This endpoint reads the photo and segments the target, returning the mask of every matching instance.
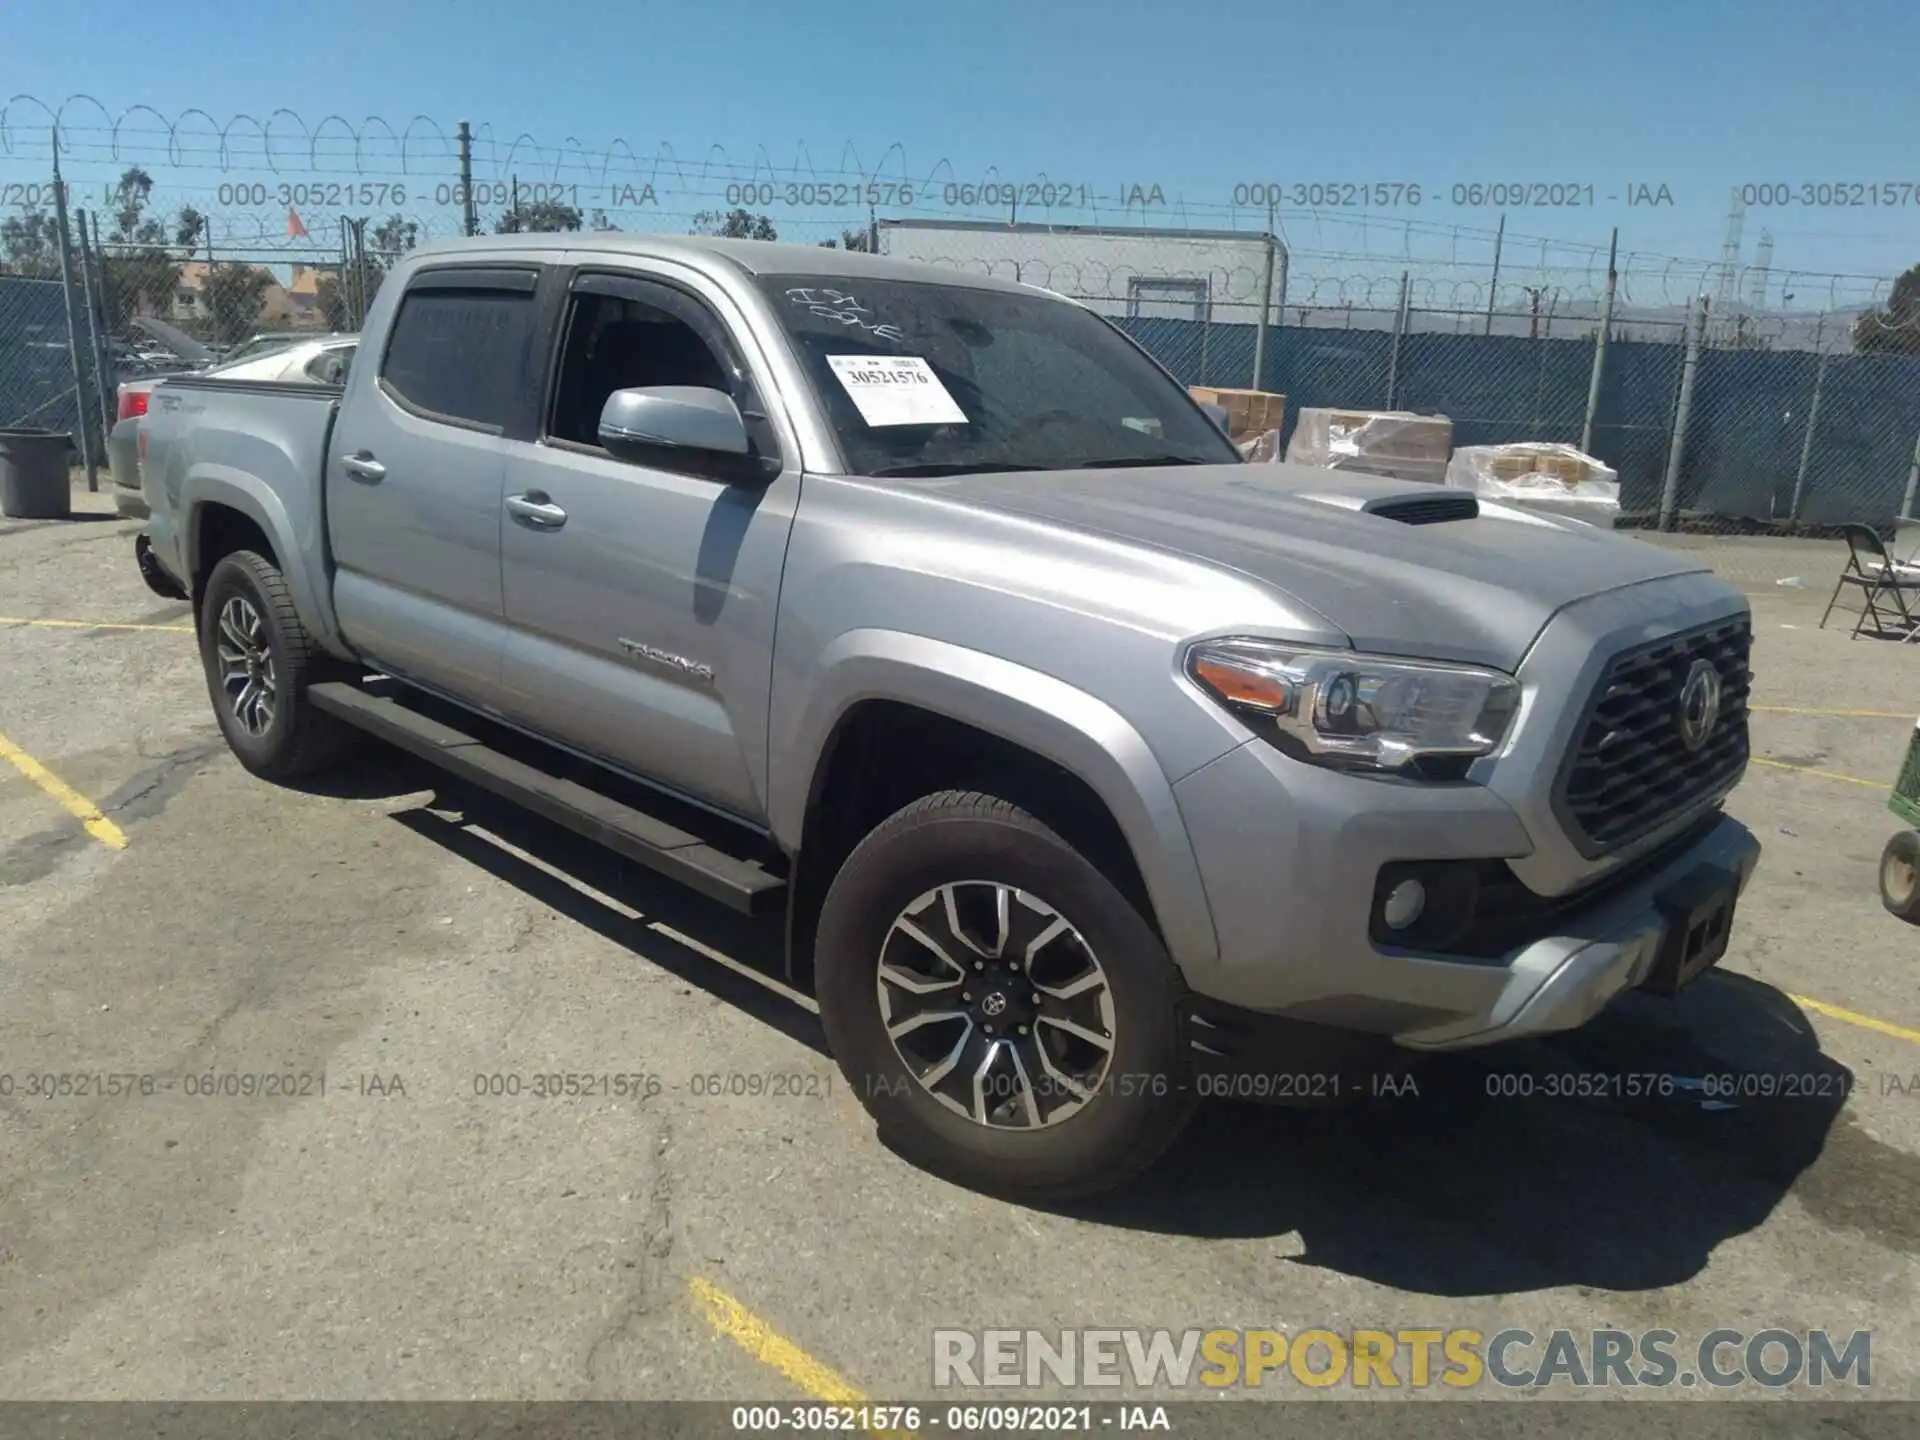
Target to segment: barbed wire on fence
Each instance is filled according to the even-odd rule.
[[[468,127],[472,187],[462,179],[460,135],[430,118],[308,121],[291,110],[221,120],[194,108],[170,117],[143,105],[116,114],[86,95],[51,105],[21,94],[0,107],[0,223],[0,263],[25,246],[41,279],[0,279],[0,421],[85,415],[87,348],[72,348],[60,310],[59,243],[42,212],[63,198],[105,255],[102,325],[118,332],[137,314],[179,315],[192,289],[233,292],[240,267],[264,268],[284,284],[276,302],[297,326],[351,328],[404,248],[464,233],[469,198],[487,229],[542,206],[541,223],[679,234],[711,227],[718,211],[772,216],[783,239],[820,244],[867,238],[889,253],[1037,284],[1095,305],[1127,328],[1184,382],[1272,387],[1300,406],[1412,409],[1452,417],[1456,445],[1544,440],[1589,447],[1621,476],[1623,511],[1665,524],[1793,526],[1912,513],[1920,472],[1920,299],[1884,277],[1814,273],[1524,234],[1418,214],[1224,203],[1162,195],[1157,205],[1093,185],[911,164],[903,146],[887,145],[872,163],[850,143],[826,163],[798,144],[785,165],[760,146],[741,159],[717,145],[685,158],[663,143],[651,152]],[[1690,415],[1678,414],[1680,376],[1697,371]],[[217,327],[228,337],[267,312],[223,316]]]
[[[851,140],[828,162],[800,142],[782,163],[762,144],[741,160],[716,143],[692,158],[664,141],[649,152],[622,139],[595,146],[569,135],[556,145],[481,123],[469,129],[473,190],[493,221],[524,191],[533,204],[548,199],[623,230],[685,230],[713,209],[738,207],[775,214],[782,234],[818,240],[888,215],[936,219],[1006,212],[1010,218],[1276,233],[1291,255],[1293,288],[1309,307],[1374,305],[1397,289],[1400,268],[1412,273],[1416,304],[1426,308],[1527,309],[1543,290],[1570,306],[1598,306],[1608,286],[1608,244],[1529,235],[1408,214],[1239,204],[1131,187],[1160,197],[1157,204],[1067,177],[1010,177],[995,165],[964,171],[947,157],[916,166],[896,141],[870,162]],[[331,114],[312,122],[289,107],[221,119],[195,106],[169,116],[145,104],[116,111],[89,94],[53,102],[17,93],[0,108],[0,160],[37,177],[0,188],[0,198],[30,199],[37,181],[49,181],[56,148],[69,177],[128,165],[155,165],[189,179],[168,196],[208,217],[215,246],[269,250],[286,237],[288,207],[300,210],[307,228],[334,225],[341,214],[401,214],[429,241],[462,233],[459,130],[420,113],[403,122]],[[1866,311],[1880,302],[1890,283],[1886,276],[1813,273],[1629,249],[1614,264],[1615,303],[1624,306],[1687,306],[1700,294],[1733,291],[1752,313]],[[1252,298],[1245,276],[1236,276],[1234,299]]]

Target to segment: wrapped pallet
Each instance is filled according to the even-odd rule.
[[[1288,462],[1338,470],[1356,471],[1437,484],[1444,482],[1452,446],[1451,421],[1446,417],[1404,412],[1349,410],[1312,407],[1302,409],[1286,455]]]
[[[1471,490],[1484,501],[1514,506],[1525,510],[1580,520],[1611,529],[1619,512],[1618,472],[1572,446],[1539,442],[1524,442],[1505,445],[1467,446],[1455,451],[1446,475],[1448,485]]]

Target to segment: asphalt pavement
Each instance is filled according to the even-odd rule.
[[[1756,580],[1756,764],[1730,805],[1767,849],[1720,970],[1672,1001],[1633,996],[1575,1035],[1431,1061],[1404,1090],[1325,1114],[1210,1102],[1176,1152],[1131,1192],[1067,1212],[1018,1207],[933,1180],[888,1153],[828,1058],[811,1003],[780,986],[773,938],[575,839],[372,745],[325,783],[297,791],[251,779],[229,757],[212,722],[186,607],[147,592],[131,564],[132,523],[90,513],[69,522],[0,522],[0,1361],[0,1396],[15,1399],[1107,1399],[1085,1386],[935,1388],[935,1331],[1208,1330],[1675,1331],[1683,1360],[1709,1331],[1871,1332],[1871,1389],[1684,1385],[1687,1399],[1920,1399],[1920,933],[1882,912],[1874,889],[1887,792],[1920,704],[1920,651],[1814,629],[1825,594]],[[1281,1371],[1232,1396],[1281,1400],[1352,1395]],[[1470,1392],[1490,1399],[1536,1392],[1487,1381]],[[1164,1382],[1126,1396],[1197,1398]]]

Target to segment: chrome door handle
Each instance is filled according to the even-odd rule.
[[[383,479],[386,472],[384,466],[374,458],[370,452],[362,451],[341,457],[342,468],[352,477],[375,484]]]
[[[505,504],[510,514],[531,524],[543,528],[559,528],[567,521],[567,511],[555,504],[541,491],[531,491],[524,494],[507,497]]]

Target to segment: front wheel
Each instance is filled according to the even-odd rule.
[[[1880,887],[1883,904],[1889,912],[1910,923],[1920,924],[1920,831],[1902,830],[1893,835],[1884,847],[1880,869]]]
[[[1194,1107],[1180,1019],[1185,994],[1177,970],[1151,928],[1108,878],[1041,822],[1009,801],[977,793],[945,792],[916,801],[881,824],[852,852],[825,899],[816,949],[816,979],[823,1021],[834,1056],[888,1143],[917,1164],[980,1189],[1038,1200],[1069,1200],[1117,1187],[1151,1164],[1176,1138]]]

